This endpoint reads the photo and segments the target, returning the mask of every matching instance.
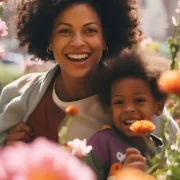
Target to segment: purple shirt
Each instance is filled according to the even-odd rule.
[[[98,161],[101,161],[97,164],[101,164],[107,176],[108,172],[110,176],[114,173],[115,173],[115,170],[118,170],[124,161],[124,155],[127,148],[133,147],[138,149],[144,156],[147,151],[147,148],[142,147],[138,147],[129,143],[127,138],[125,136],[118,132],[113,129],[106,129],[98,132],[93,135],[88,142],[88,145],[92,145],[93,149],[91,153],[91,157],[93,155],[94,158],[97,158]],[[161,140],[152,134],[151,137],[157,145],[157,147],[154,147],[156,151],[161,151],[163,146],[163,144]],[[93,163],[89,164],[92,165],[92,164]]]

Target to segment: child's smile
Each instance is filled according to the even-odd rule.
[[[119,79],[115,81],[112,85],[111,94],[111,104],[110,111],[112,115],[112,118],[116,127],[124,134],[127,136],[135,136],[135,135],[130,129],[130,127],[135,121],[140,120],[147,120],[152,121],[155,114],[157,115],[159,107],[159,103],[154,97],[151,91],[149,84],[144,79],[133,77],[126,77],[128,78]]]
[[[124,123],[124,125],[129,126],[130,126],[135,122],[138,120],[125,120]]]

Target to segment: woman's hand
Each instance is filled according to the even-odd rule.
[[[13,144],[18,141],[29,142],[32,140],[33,136],[32,130],[31,129],[27,124],[23,123],[19,123],[19,124],[13,127],[9,130],[7,135],[6,136],[5,145],[8,145]]]
[[[146,165],[146,158],[142,156],[138,150],[134,148],[128,148],[126,151],[126,158],[124,162],[123,167],[130,167],[135,168],[140,170],[145,171]]]

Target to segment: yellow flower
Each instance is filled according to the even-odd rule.
[[[152,132],[155,128],[155,126],[151,121],[145,120],[139,120],[141,121],[137,121],[133,123],[130,127],[130,130],[135,133],[143,135],[144,134],[148,134]]]

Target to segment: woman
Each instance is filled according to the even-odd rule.
[[[139,28],[139,24],[137,4],[135,0],[78,0],[42,0],[40,1],[34,0],[27,2],[22,2],[18,9],[18,23],[17,21],[18,37],[22,45],[28,45],[28,52],[36,57],[46,61],[50,59],[55,60],[58,65],[47,73],[26,75],[8,85],[3,89],[0,100],[0,143],[5,145],[18,141],[28,142],[37,137],[42,136],[54,141],[58,142],[58,125],[62,126],[66,121],[64,110],[68,105],[75,105],[79,107],[81,111],[74,119],[69,131],[69,140],[76,138],[87,139],[102,126],[102,124],[110,122],[108,114],[103,111],[96,97],[96,89],[93,82],[97,71],[102,65],[103,57],[113,55],[126,47],[130,47],[135,44],[140,33]],[[172,120],[170,126],[175,129],[174,134],[177,128]]]

